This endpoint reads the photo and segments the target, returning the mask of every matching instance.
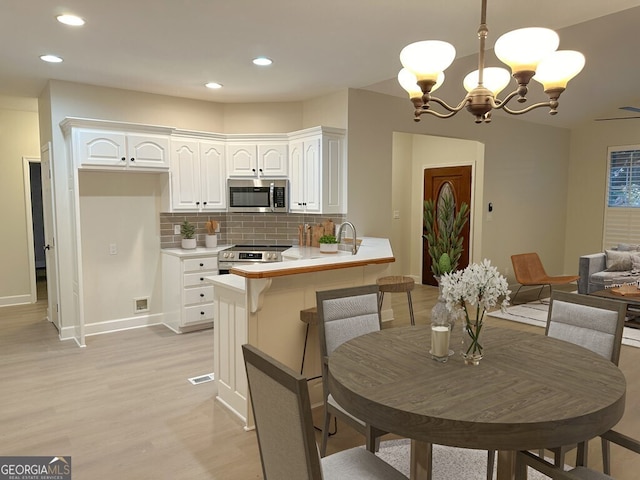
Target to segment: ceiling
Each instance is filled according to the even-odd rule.
[[[397,56],[404,45],[422,39],[443,39],[455,45],[458,58],[447,72],[447,82],[437,93],[453,105],[465,95],[460,82],[466,73],[477,68],[477,31],[480,13],[480,0],[280,0],[65,0],[1,0],[0,5],[0,97],[38,97],[49,78],[222,103],[248,103],[301,101],[347,88],[361,88],[406,97],[394,78],[401,67]],[[634,61],[640,48],[640,1],[628,0],[488,0],[489,48],[501,33],[524,26],[544,26],[556,29],[561,37],[560,49],[577,49],[585,54],[587,63],[582,73],[572,81],[560,100],[559,114],[553,118],[541,110],[527,115],[529,120],[567,127],[602,116],[640,116],[637,112],[617,110],[619,106],[640,106],[640,69]],[[74,13],[87,20],[84,27],[68,27],[54,20],[58,13]],[[251,58],[261,55],[269,56],[275,63],[262,69],[251,64]],[[59,64],[47,64],[38,58],[45,53],[55,53],[65,60]],[[537,84],[531,87],[530,101],[546,100]],[[203,87],[210,80],[225,85],[214,91]],[[499,65],[498,61],[490,54],[486,65]],[[412,106],[407,99],[407,115],[411,115]]]

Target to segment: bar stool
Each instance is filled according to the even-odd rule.
[[[315,306],[300,311],[300,320],[306,324],[306,328],[304,344],[301,364],[300,373],[302,376],[306,356],[306,352],[309,332],[310,326],[317,326],[318,318],[317,313],[317,309]],[[313,380],[321,377],[321,375],[313,377],[309,378],[308,377],[307,381]]]
[[[411,325],[415,325],[414,313],[413,310],[411,294],[415,284],[413,278],[406,276],[387,276],[385,277],[378,278],[376,282],[379,288],[378,305],[379,310],[381,310],[383,302],[384,295],[386,292],[391,293],[406,292],[408,301]]]

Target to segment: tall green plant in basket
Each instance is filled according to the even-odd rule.
[[[468,219],[469,213],[469,208],[465,201],[461,203],[459,210],[456,214],[453,195],[443,195],[437,205],[437,216],[435,202],[431,199],[424,202],[424,226],[426,232],[423,236],[428,244],[428,251],[431,258],[431,269],[434,276],[439,277],[444,274],[456,270],[463,248],[463,240],[462,231]]]

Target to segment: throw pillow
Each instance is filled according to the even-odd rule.
[[[635,253],[631,255],[632,271],[640,271],[640,254]]]
[[[627,271],[632,270],[631,253],[629,252],[624,252],[613,250],[605,250],[606,256],[606,271]]]
[[[640,245],[636,244],[632,244],[620,243],[617,248],[618,251],[636,251],[640,250]]]

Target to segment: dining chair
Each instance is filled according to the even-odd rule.
[[[310,401],[306,378],[276,360],[253,346],[246,344],[242,347],[254,418],[264,480],[273,480],[407,480],[405,476],[371,452],[359,447],[339,452],[324,458],[320,458],[315,438]]]
[[[365,436],[367,449],[371,452],[377,451],[378,437],[386,433],[375,428],[352,415],[339,405],[329,390],[328,383],[328,359],[332,352],[344,342],[361,335],[380,330],[381,322],[378,301],[379,290],[377,285],[360,286],[316,292],[318,319],[318,330],[322,360],[323,393],[324,397],[324,417],[320,453],[324,458],[326,451],[331,417],[340,419]]]
[[[621,350],[623,329],[626,315],[626,304],[620,301],[604,298],[560,291],[552,291],[545,330],[545,335],[582,346],[608,359],[617,366]],[[566,453],[576,447],[575,445],[548,448],[554,455],[554,464],[558,466],[564,466]],[[605,472],[608,472],[608,443],[603,437],[603,459]],[[490,452],[488,476],[492,474],[495,452]],[[539,450],[539,456],[544,459],[544,450]]]
[[[515,476],[516,480],[527,480],[528,466],[555,480],[611,480],[614,478],[608,474],[591,469],[586,466],[588,446],[587,442],[583,442],[578,447],[578,454],[575,468],[565,471],[563,466],[553,465],[542,458],[536,455],[526,451],[518,452],[516,458],[516,469]],[[603,442],[614,443],[631,451],[640,454],[640,442],[632,438],[613,430],[609,430],[600,436]]]
[[[551,296],[545,333],[548,336],[576,344],[586,348],[608,359],[617,366],[619,362],[626,311],[626,304],[620,301],[604,298],[572,293],[556,291]],[[564,458],[567,451],[575,446],[564,446],[548,449],[554,453],[554,463],[559,466],[564,465]],[[606,441],[603,439],[603,456],[606,457]]]

